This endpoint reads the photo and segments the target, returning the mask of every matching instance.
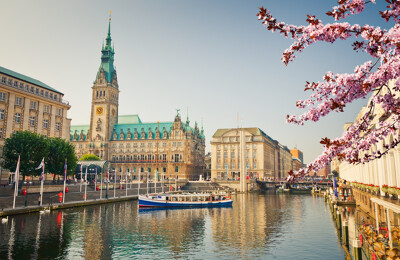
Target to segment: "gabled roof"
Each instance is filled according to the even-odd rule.
[[[111,141],[113,138],[114,133],[117,133],[117,138],[119,141],[121,132],[122,129],[124,134],[124,139],[126,139],[128,128],[132,135],[132,139],[134,138],[134,134],[135,130],[136,129],[138,133],[138,139],[142,139],[142,128],[143,130],[145,135],[145,139],[147,139],[149,134],[150,129],[151,130],[153,134],[153,138],[155,138],[155,136],[158,124],[157,122],[148,123],[144,123],[140,122],[141,123],[131,124],[119,124],[114,126],[115,132],[114,130],[111,136]],[[164,127],[167,132],[167,136],[173,124],[173,122],[160,122],[159,125],[160,135],[160,139],[164,138],[163,131],[164,133]]]
[[[38,86],[49,90],[53,91],[62,95],[64,95],[64,94],[51,87],[44,83],[40,81],[27,76],[16,72],[0,66],[0,73],[2,73],[18,79]]]
[[[89,131],[90,125],[77,125],[75,126],[71,126],[70,129],[70,139],[72,142],[75,132],[76,132],[78,136],[77,139],[79,141],[83,141],[81,140],[80,139],[80,134],[82,133],[84,134],[83,139],[84,142],[86,140],[88,131]]]

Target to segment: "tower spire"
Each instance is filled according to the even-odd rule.
[[[109,13],[109,20],[107,38],[106,36],[105,44],[105,46],[103,42],[103,46],[101,52],[102,52],[100,68],[99,67],[99,72],[100,72],[102,68],[104,70],[107,83],[111,83],[113,79],[115,71],[114,64],[113,65],[114,59],[114,47],[110,44],[112,43],[111,34],[111,10]]]

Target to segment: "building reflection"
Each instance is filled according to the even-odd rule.
[[[98,259],[126,258],[141,255],[156,257],[155,252],[162,252],[162,258],[190,257],[196,252],[206,252],[211,249],[220,252],[238,253],[235,255],[250,257],[253,252],[265,251],[269,243],[276,243],[282,235],[282,229],[286,223],[301,222],[304,217],[302,207],[303,199],[297,197],[270,195],[234,195],[234,204],[232,208],[209,208],[138,211],[137,202],[132,201],[59,211],[55,211],[47,214],[39,214],[23,215],[11,217],[9,222],[0,226],[0,255],[10,259],[25,259],[40,258],[51,259],[64,258],[68,259],[75,258]]]

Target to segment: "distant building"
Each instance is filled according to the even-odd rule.
[[[205,155],[205,166],[204,175],[204,179],[207,180],[211,178],[211,154],[210,152]]]
[[[299,149],[295,148],[293,149],[290,150],[290,151],[292,155],[293,158],[297,158],[301,163],[303,166],[304,162],[303,157],[303,151],[302,153]]]
[[[94,154],[103,160],[109,161],[118,174],[129,174],[131,179],[145,179],[147,172],[153,179],[158,168],[158,178],[183,178],[196,181],[204,171],[205,139],[203,128],[199,129],[197,123],[192,127],[188,118],[183,122],[178,110],[173,121],[161,122],[143,122],[138,115],[119,115],[119,95],[120,91],[117,78],[117,74],[114,64],[114,49],[112,42],[109,21],[108,34],[102,49],[101,62],[92,88],[90,125],[71,126],[70,138],[78,157],[88,153]]]
[[[2,67],[0,67],[0,160],[2,157],[2,151],[5,139],[10,137],[13,132],[26,130],[49,137],[59,137],[65,139],[69,139],[70,125],[71,120],[67,118],[67,112],[71,107],[63,98],[64,94],[40,81],[27,76]],[[1,179],[8,180],[9,176],[8,171],[0,169]]]
[[[314,174],[315,177],[328,178],[328,176],[330,173],[330,165],[328,165],[318,171],[319,172],[315,173]]]
[[[290,150],[286,147],[281,145],[258,128],[244,128],[245,134],[245,160],[248,177],[262,179],[266,178],[281,179],[287,177],[287,173],[292,169],[291,162],[291,157]],[[213,136],[211,143],[211,178],[220,179],[238,179],[240,175],[240,134],[239,129],[235,128],[229,129],[218,129]]]
[[[297,171],[303,167],[303,165],[301,161],[296,157],[294,158],[292,158],[292,165],[293,171]]]

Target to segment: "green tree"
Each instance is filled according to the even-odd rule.
[[[45,161],[46,166],[44,171],[59,175],[64,175],[64,169],[65,161],[67,161],[67,175],[73,175],[75,171],[75,168],[77,164],[77,159],[75,155],[74,148],[70,143],[63,139],[59,138],[47,138],[48,155],[46,156]]]
[[[101,159],[97,156],[93,154],[84,154],[80,159],[80,161],[97,161]]]
[[[18,160],[18,156],[20,156],[20,173],[25,179],[25,176],[36,176],[40,174],[40,171],[34,170],[40,163],[43,157],[45,157],[48,153],[48,149],[47,142],[45,137],[41,135],[27,131],[17,131],[10,136],[10,138],[5,139],[5,142],[3,150],[3,159],[2,166],[7,169],[14,172],[16,169],[16,165]]]

